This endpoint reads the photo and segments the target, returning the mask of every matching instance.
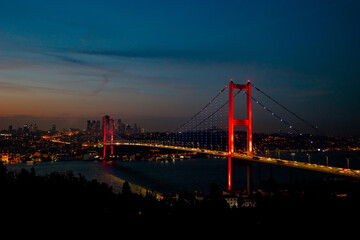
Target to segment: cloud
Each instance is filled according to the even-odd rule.
[[[140,71],[143,74],[138,74],[131,71],[120,70],[111,66],[107,66],[105,62],[100,62],[97,64],[80,60],[79,61],[72,57],[69,56],[65,57],[59,57],[60,60],[69,63],[88,67],[93,69],[96,71],[89,73],[88,71],[76,72],[71,72],[67,71],[65,74],[77,76],[87,76],[87,79],[75,79],[70,81],[66,81],[66,83],[75,83],[93,81],[99,81],[93,79],[101,75],[105,76],[100,81],[100,85],[91,91],[90,95],[95,96],[99,93],[103,91],[105,87],[109,82],[108,76],[112,76],[112,81],[113,85],[117,84],[135,86],[133,89],[140,89],[144,88],[147,89],[151,88],[164,89],[175,91],[183,95],[188,95],[193,92],[192,88],[189,84],[181,82],[179,78],[175,77],[155,75],[145,75]],[[120,88],[113,86],[112,90],[118,90],[122,91],[120,86]],[[112,91],[109,88],[108,91]],[[130,93],[134,91],[130,91]]]
[[[34,65],[34,64],[27,61],[15,60],[4,59],[0,59],[0,71],[4,71],[2,70],[9,71],[23,69],[28,69],[35,66]],[[1,58],[4,58],[4,56],[1,56]]]
[[[292,96],[300,97],[306,99],[304,98],[311,97],[315,97],[328,95],[332,93],[332,91],[322,90],[307,90],[299,91],[298,89],[298,93],[293,93]]]
[[[47,54],[46,52],[46,55],[57,58],[58,59],[64,62],[70,63],[73,64],[77,64],[87,66],[94,66],[91,64],[87,61],[80,60],[73,57],[66,56],[62,55],[54,54]]]
[[[0,82],[0,90],[5,90],[7,92],[23,92],[28,90],[29,89],[25,86],[12,83],[4,82]]]
[[[30,85],[21,84],[5,82],[0,82],[0,91],[13,92],[17,92],[15,93],[22,92],[28,92],[33,90],[38,91],[43,91],[52,93],[63,94],[75,94],[75,91],[67,89],[59,89],[47,87],[34,86]]]
[[[190,60],[199,59],[203,59],[205,56],[209,58],[209,54],[207,52],[198,50],[142,50],[132,51],[110,50],[102,49],[92,50],[88,50],[72,49],[66,51],[79,54],[95,55],[108,56],[114,57],[135,58],[160,58],[183,59]]]
[[[98,87],[92,91],[90,95],[93,96],[97,95],[99,92],[103,91],[103,90],[105,86],[109,81],[107,76],[105,75],[101,81],[100,85],[98,86],[100,87]]]
[[[162,62],[154,65],[148,62],[136,62],[143,61],[139,58],[161,58],[165,61],[165,58],[186,58],[190,59],[198,53],[195,51],[126,51],[104,50],[70,50],[54,48],[37,48],[32,50],[26,49],[22,49],[22,54],[16,51],[8,56],[0,55],[0,72],[2,69],[11,71],[22,70],[15,75],[20,77],[23,83],[11,81],[7,79],[0,82],[0,91],[5,89],[9,92],[21,92],[40,91],[58,94],[82,95],[91,97],[99,95],[106,89],[106,91],[116,90],[121,92],[123,87],[134,89],[125,93],[137,95],[137,91],[149,95],[163,96],[168,94],[191,95],[193,91],[193,84],[173,76],[162,76],[152,72],[153,68],[160,66]],[[32,70],[36,66],[36,73],[41,72],[51,73],[48,84],[44,84],[44,78],[42,81],[42,85],[30,83],[28,77],[23,76],[25,72],[29,75],[26,69]],[[121,57],[128,58],[137,58],[130,60],[135,63],[130,66],[123,64]],[[111,57],[119,57],[119,61]],[[111,81],[111,88],[107,87]],[[64,79],[63,74],[67,75]],[[30,61],[33,57],[34,61]],[[136,66],[140,67],[138,70]]]

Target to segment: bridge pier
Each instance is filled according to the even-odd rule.
[[[104,145],[103,150],[103,159],[106,159],[107,154],[105,153],[107,153],[106,149],[109,148],[110,148],[111,154],[110,152],[110,156],[113,156],[114,155],[113,151],[114,153],[113,146],[114,145]]]
[[[248,194],[252,194],[252,163],[248,161],[240,161],[236,159],[232,159],[229,155],[228,158],[228,190],[230,191],[232,188],[232,164],[234,160],[237,166],[245,166],[246,168],[246,190]]]
[[[229,192],[231,190],[232,174],[232,160],[231,156],[228,156],[228,188]]]

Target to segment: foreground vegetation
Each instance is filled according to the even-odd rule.
[[[1,216],[5,221],[36,222],[40,223],[61,219],[65,222],[99,221],[118,222],[135,220],[137,224],[141,221],[151,223],[170,223],[166,220],[173,220],[186,219],[186,222],[209,221],[223,222],[228,221],[235,225],[242,226],[249,225],[262,225],[271,226],[301,224],[314,225],[340,225],[352,223],[353,217],[359,214],[360,186],[358,182],[348,181],[325,181],[308,184],[297,184],[289,186],[284,190],[274,186],[274,191],[271,197],[265,197],[260,194],[254,196],[257,203],[257,208],[229,208],[223,198],[219,189],[213,186],[210,193],[204,201],[189,203],[181,200],[173,201],[159,201],[150,195],[143,196],[131,193],[131,190],[126,183],[121,193],[114,193],[109,185],[93,180],[89,181],[82,175],[75,176],[72,172],[60,173],[56,172],[43,176],[36,175],[34,169],[28,171],[24,169],[17,173],[7,171],[6,167],[0,164]]]

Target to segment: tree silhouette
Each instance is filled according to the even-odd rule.
[[[126,181],[125,181],[122,187],[122,194],[126,196],[127,196],[131,195],[131,191],[129,183]]]

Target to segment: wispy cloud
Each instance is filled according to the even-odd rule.
[[[327,95],[332,94],[332,91],[324,90],[302,90],[304,91],[299,91],[296,93],[292,94],[292,95],[300,98],[305,99],[308,97],[312,97],[323,96]]]
[[[92,91],[90,95],[93,96],[97,95],[99,92],[103,91],[105,86],[109,81],[107,76],[105,75],[101,81],[99,87],[98,87]]]
[[[0,56],[0,71],[8,71],[24,69],[28,69],[35,66],[34,65],[34,64],[30,62],[26,61],[18,60],[14,60],[4,59],[3,56]]]
[[[63,55],[51,53],[44,53],[44,55],[48,56],[67,63],[81,65],[86,66],[90,66],[92,67],[95,66],[88,61],[81,60],[70,56],[68,55]]]
[[[66,72],[65,74],[81,76],[82,75],[92,78],[87,80],[82,79],[80,80],[76,79],[71,82],[79,82],[94,81],[94,77],[98,77],[100,75],[104,76],[100,81],[100,85],[93,90],[90,95],[94,96],[101,92],[109,82],[108,77],[112,75],[112,83],[117,84],[133,86],[138,89],[147,88],[157,88],[166,89],[177,92],[183,95],[188,95],[192,93],[192,87],[182,81],[177,77],[154,75],[147,75],[142,71],[139,70],[139,75],[133,71],[126,71],[120,62],[119,65],[107,65],[103,58],[97,60],[96,56],[101,57],[97,54],[93,60],[94,61],[98,61],[97,63],[85,60],[88,53],[81,51],[78,52],[66,52],[67,56],[56,54],[51,54],[48,56],[54,57],[62,63],[81,66],[89,68],[88,71],[78,72]],[[105,56],[108,57],[114,54],[114,56],[121,56],[114,53],[110,52]],[[89,74],[90,69],[95,71]],[[115,86],[116,87],[111,89],[121,89]],[[123,54],[128,57],[132,55]]]
[[[39,91],[43,91],[52,93],[65,94],[72,94],[76,93],[72,90],[66,89],[58,89],[54,88],[37,86],[22,84],[6,82],[0,82],[0,91],[13,92],[22,92]]]
[[[0,55],[0,66],[0,70],[22,70],[17,72],[13,75],[24,78],[20,81],[13,81],[8,78],[3,78],[0,83],[0,91],[3,90],[14,92],[22,92],[39,91],[57,94],[97,96],[105,90],[111,92],[118,91],[122,91],[127,88],[133,90],[125,92],[128,94],[140,92],[144,94],[158,97],[173,94],[186,96],[193,93],[193,84],[182,80],[178,77],[160,75],[152,72],[152,65],[145,59],[160,59],[161,62],[157,63],[155,67],[162,65],[162,61],[171,58],[177,59],[182,58],[190,59],[200,53],[195,51],[124,51],[102,50],[72,50],[52,48],[37,48],[33,49],[21,49],[21,53],[17,52],[20,49],[9,50],[11,55]],[[28,69],[35,75],[39,72],[44,76],[48,74],[49,78],[45,84],[45,77],[41,84],[37,83],[24,75],[29,76]],[[139,71],[133,66],[140,66]],[[128,68],[129,60],[132,64]],[[30,62],[29,59],[36,59]]]
[[[209,57],[209,53],[204,51],[196,50],[135,50],[131,51],[115,50],[99,49],[91,50],[71,49],[67,50],[67,52],[79,54],[96,55],[116,57],[127,58],[157,58],[184,59],[188,60],[197,59],[204,59],[204,57]]]

